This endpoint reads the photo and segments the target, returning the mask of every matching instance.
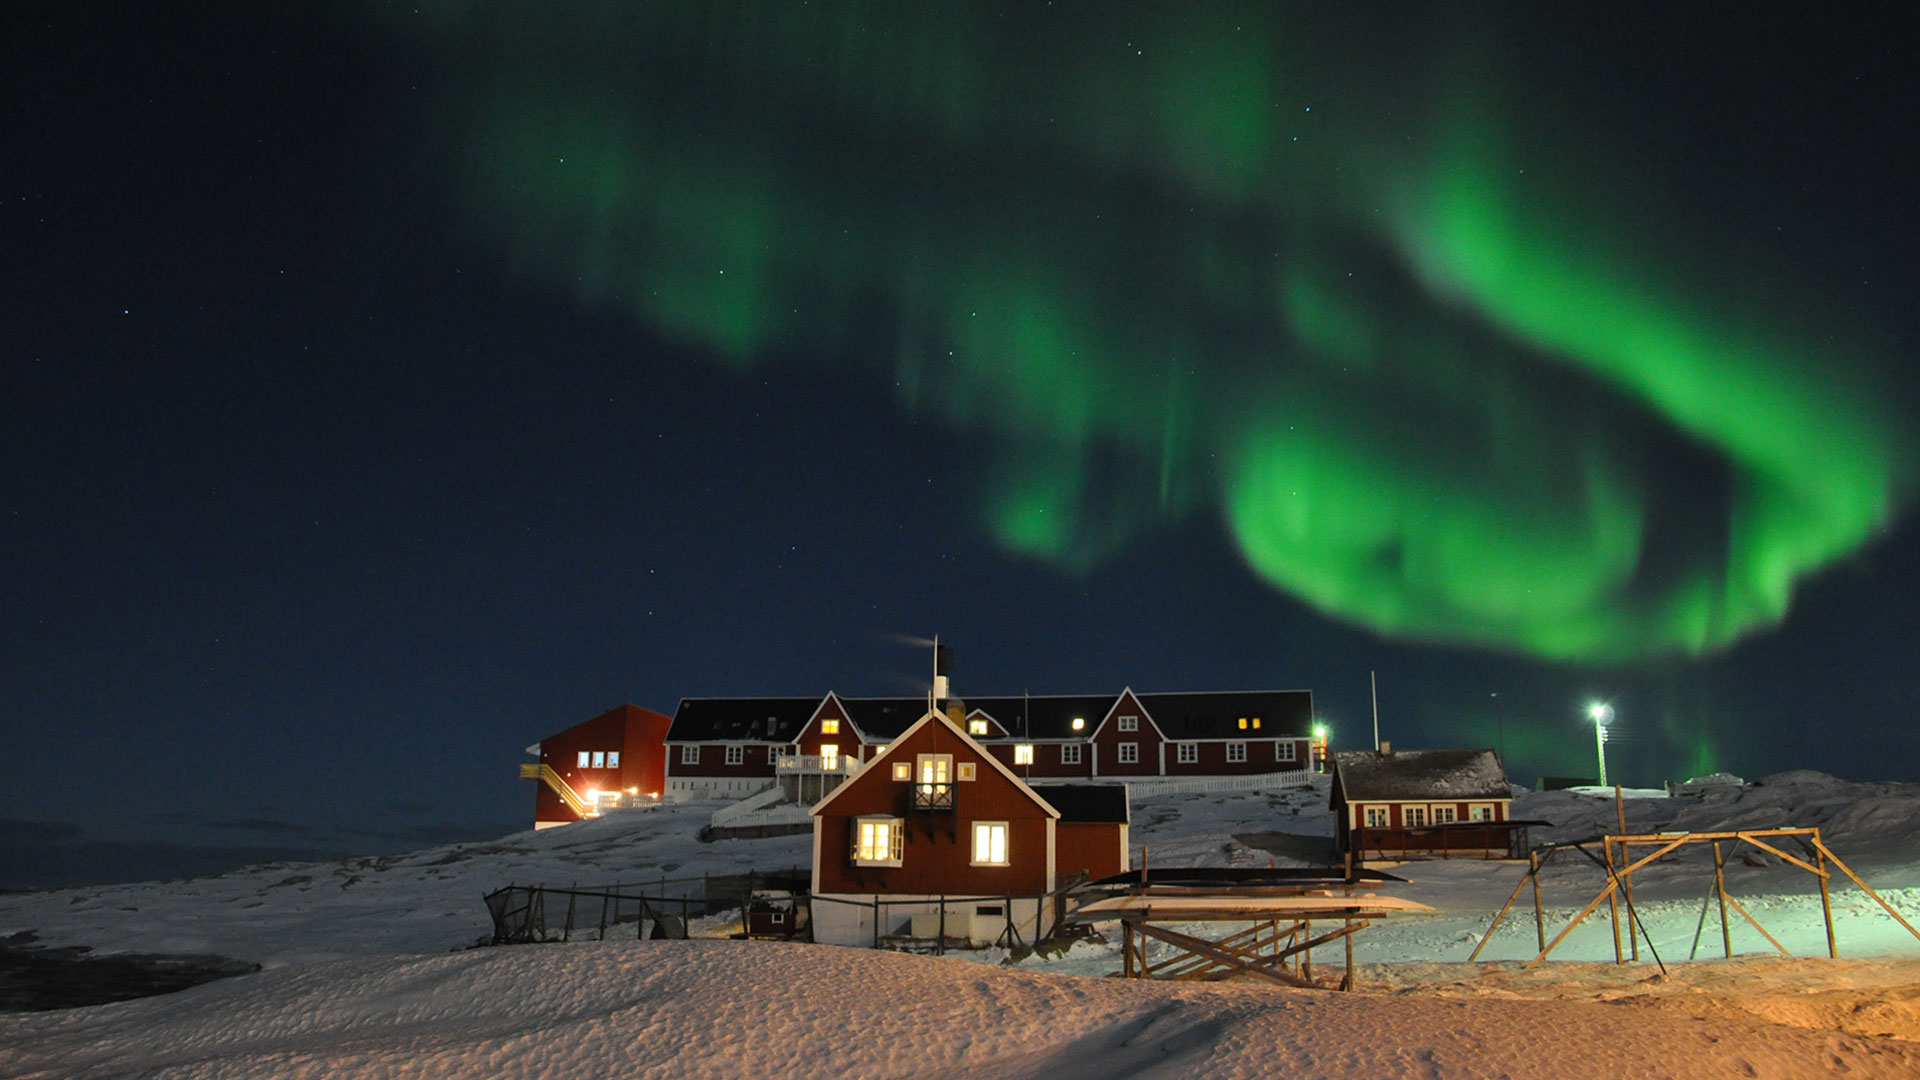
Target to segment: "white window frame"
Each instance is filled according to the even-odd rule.
[[[975,762],[959,762],[956,767],[957,780],[967,782],[975,780],[977,775],[977,767]]]
[[[1457,819],[1456,808],[1453,804],[1435,804],[1430,807],[1430,817],[1433,824],[1437,825],[1454,823]]]
[[[1117,717],[1117,730],[1121,732],[1137,732],[1139,727],[1139,717],[1134,715],[1123,715]]]
[[[1390,828],[1391,817],[1389,807],[1382,805],[1367,805],[1362,808],[1363,828]]]
[[[779,756],[779,746],[770,744],[767,748],[767,760],[769,764],[777,764]]]
[[[590,751],[581,750],[577,752],[577,768],[589,768],[591,755]]]
[[[725,764],[729,766],[739,766],[744,764],[745,756],[745,746],[733,744],[725,746]]]
[[[1060,749],[1060,762],[1064,765],[1079,765],[1082,760],[1081,752],[1082,748],[1079,744],[1063,744]]]
[[[680,763],[684,765],[696,765],[700,763],[701,747],[697,744],[684,744],[681,748]]]
[[[900,866],[902,862],[904,835],[904,822],[900,818],[883,815],[869,815],[854,818],[850,849],[850,861],[859,866]]]
[[[823,719],[821,722],[821,733],[824,735],[835,735],[839,734],[840,726],[839,720],[835,719]]]
[[[1007,822],[975,821],[972,828],[971,866],[1010,866],[1009,850],[1009,826]]]
[[[616,750],[607,751],[606,764],[606,768],[618,768],[620,764],[620,751]]]
[[[1275,743],[1276,755],[1276,762],[1294,762],[1296,758],[1296,746],[1293,740],[1283,739]]]
[[[1245,763],[1247,759],[1247,744],[1243,741],[1235,741],[1226,743],[1225,757],[1226,763]]]
[[[1198,764],[1198,743],[1189,741],[1176,743],[1176,764]]]
[[[1013,750],[1013,764],[1031,766],[1034,762],[1034,754],[1035,748],[1033,744],[1016,744]]]
[[[912,777],[912,763],[902,761],[893,763],[893,780],[903,782],[910,781]]]
[[[990,726],[987,720],[983,718],[973,718],[968,721],[968,735],[976,737],[984,737],[990,735]]]
[[[1469,821],[1483,822],[1495,820],[1493,804],[1483,803],[1470,803],[1468,809]]]
[[[819,757],[822,769],[826,771],[835,771],[839,768],[840,752],[838,744],[834,743],[821,743]]]
[[[1402,814],[1403,828],[1421,828],[1427,826],[1427,808],[1423,805],[1408,805],[1402,807]]]
[[[1117,759],[1117,764],[1137,764],[1139,760],[1139,744],[1135,742],[1122,742],[1118,744]]]

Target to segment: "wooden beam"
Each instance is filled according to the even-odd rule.
[[[1154,938],[1209,958],[1224,966],[1283,985],[1299,988],[1316,988],[1314,984],[1284,971],[1261,964],[1246,963],[1234,953],[1217,948],[1213,944],[1202,939],[1142,922],[1133,925],[1142,935]]]
[[[1817,876],[1824,877],[1825,871],[1758,839],[1754,835],[1743,833],[1741,838],[1747,842],[1803,869]]]
[[[1888,902],[1872,889],[1820,840],[1817,830],[1813,830],[1814,834],[1812,841],[1819,851],[1888,912],[1892,917],[1917,938],[1920,938],[1920,930],[1916,930]]]

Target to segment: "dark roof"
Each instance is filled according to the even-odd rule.
[[[785,743],[795,739],[825,697],[806,698],[682,698],[665,738],[666,742],[737,741]]]
[[[1107,822],[1126,823],[1130,820],[1127,788],[1124,784],[1108,783],[1104,784],[1055,784],[1033,785],[1034,792],[1060,812],[1062,821],[1077,822]]]
[[[1466,749],[1398,750],[1388,753],[1368,750],[1340,751],[1333,755],[1335,775],[1332,790],[1333,805],[1362,800],[1512,798],[1512,793],[1499,758],[1492,749]]]
[[[1012,739],[1054,740],[1083,739],[1091,734],[1117,699],[1117,694],[1098,695],[1041,695],[985,697],[966,697],[962,699],[969,713],[978,710],[986,713],[1001,725]],[[1076,732],[1071,726],[1074,718],[1083,719],[1084,727]]]
[[[852,723],[866,739],[889,743],[927,713],[928,703],[926,697],[894,698],[843,698],[839,699]]]
[[[1227,738],[1244,735],[1249,737],[1310,736],[1313,720],[1311,691],[1248,691],[1136,694],[1137,700],[1169,739]],[[1239,718],[1260,719],[1259,736],[1238,728]]]

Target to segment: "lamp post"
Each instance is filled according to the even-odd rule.
[[[1607,786],[1605,751],[1607,725],[1611,722],[1613,715],[1612,707],[1604,703],[1593,703],[1589,709],[1589,714],[1594,723],[1599,774],[1599,785],[1603,787]]]

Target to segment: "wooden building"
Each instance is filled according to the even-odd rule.
[[[1334,753],[1330,803],[1336,819],[1336,850],[1358,862],[1435,856],[1524,857],[1527,823],[1510,821],[1511,789],[1498,756],[1490,749],[1395,750],[1385,742],[1379,751],[1343,751]]]
[[[536,781],[535,828],[546,828],[596,816],[602,810],[643,800],[659,800],[665,785],[665,737],[672,720],[663,714],[627,703],[545,738],[526,749],[539,760],[522,764],[520,776]]]
[[[1065,883],[1117,874],[1128,866],[1128,801],[1120,784],[1032,787],[965,729],[966,714],[957,706],[951,714],[927,710],[813,808],[813,939],[838,944],[872,944],[902,937],[981,945],[1008,939],[1030,943],[1051,930],[1060,910],[1051,897]]]
[[[1313,712],[1311,691],[1236,691],[1156,694],[1125,690],[1116,695],[1031,695],[941,700],[943,714],[959,705],[962,729],[1000,763],[1027,781],[1130,780],[1299,772],[1311,768]],[[817,799],[862,768],[927,712],[925,698],[844,698],[831,691],[822,698],[683,698],[666,738],[668,752],[666,794],[668,798],[739,798],[779,781],[801,800]]]

